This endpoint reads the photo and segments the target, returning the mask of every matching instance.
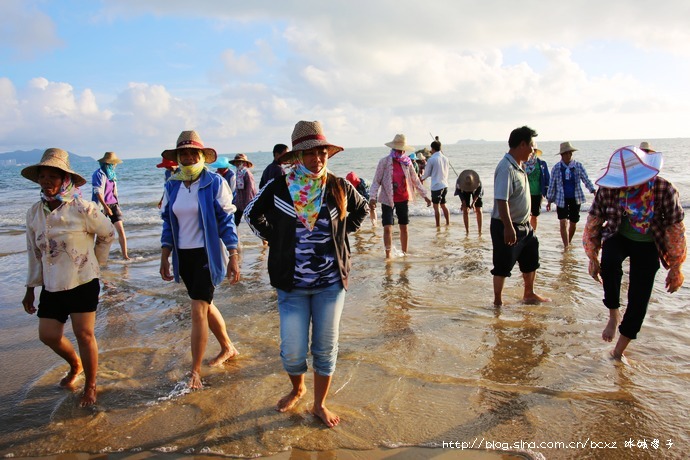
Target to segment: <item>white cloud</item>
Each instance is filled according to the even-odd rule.
[[[43,53],[63,45],[62,40],[58,37],[55,25],[50,17],[31,4],[35,2],[19,0],[3,0],[0,4],[0,19],[0,49],[5,48],[9,49],[15,59],[22,60],[31,59]]]

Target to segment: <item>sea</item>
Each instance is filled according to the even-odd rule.
[[[409,254],[385,261],[381,226],[366,220],[359,231],[350,235],[352,273],[341,325],[339,358],[327,405],[342,417],[341,425],[329,430],[310,414],[312,375],[307,375],[308,393],[293,411],[277,413],[274,405],[291,387],[280,362],[277,299],[266,270],[268,250],[241,222],[241,283],[223,284],[216,291],[215,302],[226,320],[230,336],[241,354],[220,368],[203,367],[204,390],[189,392],[185,385],[190,364],[191,305],[183,285],[162,281],[159,274],[161,219],[156,205],[162,195],[163,171],[155,167],[161,157],[126,159],[117,169],[121,205],[132,261],[123,261],[116,240],[104,270],[96,330],[99,347],[98,402],[94,408],[77,408],[80,387],[71,392],[56,386],[68,366],[37,338],[37,317],[25,313],[21,305],[27,273],[25,213],[39,198],[39,186],[19,176],[22,166],[3,166],[0,180],[0,456],[72,458],[67,454],[143,458],[165,455],[188,457],[221,456],[244,458],[278,455],[282,458],[418,458],[479,458],[488,453],[528,452],[534,458],[579,459],[688,458],[690,450],[690,281],[674,294],[665,292],[666,270],[659,271],[643,329],[628,349],[628,364],[610,360],[611,345],[600,338],[608,316],[601,286],[589,276],[580,237],[592,195],[588,194],[572,247],[564,251],[555,211],[541,213],[538,229],[541,263],[536,282],[537,291],[553,300],[537,306],[521,303],[523,284],[517,268],[506,282],[503,307],[493,307],[489,222],[493,201],[493,171],[507,150],[505,142],[467,142],[443,146],[451,164],[451,186],[462,169],[475,169],[485,186],[483,234],[479,235],[473,214],[468,236],[463,228],[459,197],[448,195],[452,225],[435,228],[432,209],[418,199],[411,207]],[[666,159],[661,175],[678,187],[685,210],[690,204],[689,139],[647,139]],[[327,167],[342,177],[352,170],[370,183],[379,159],[389,152],[385,146],[348,149],[330,159]],[[615,149],[644,139],[576,141],[574,159],[582,163],[594,181]],[[538,142],[550,169],[558,160],[559,142]],[[257,182],[272,154],[248,153]],[[73,163],[73,168],[88,179],[98,166],[95,159]],[[214,357],[220,348],[211,334],[205,358]],[[74,341],[69,322],[65,333]],[[682,270],[690,280],[689,263]]]

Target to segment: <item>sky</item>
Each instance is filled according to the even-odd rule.
[[[572,0],[564,3],[535,0],[303,0],[223,0],[0,0],[0,152],[58,147],[89,157],[111,150],[123,158],[153,157],[174,146],[181,130],[196,129],[206,144],[222,153],[270,151],[277,142],[290,145],[292,129],[298,120],[320,120],[329,141],[347,148],[381,146],[403,132],[411,145],[428,145],[431,132],[447,144],[466,138],[506,142],[511,130],[526,124],[539,132],[538,141],[690,137],[690,3],[686,0]]]

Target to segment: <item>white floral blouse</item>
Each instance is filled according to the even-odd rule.
[[[76,197],[72,202],[64,203],[56,209],[49,213],[44,209],[43,203],[39,201],[28,210],[26,218],[26,230],[29,267],[28,272],[27,287],[43,286],[49,293],[72,289],[100,276],[99,264],[103,265],[107,262],[110,246],[114,238],[114,228],[111,222],[97,207],[95,203]]]

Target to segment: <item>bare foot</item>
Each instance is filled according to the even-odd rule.
[[[123,258],[123,260],[131,260],[131,257],[129,255],[125,255]]]
[[[612,342],[615,336],[616,331],[618,324],[618,318],[614,316],[610,317],[606,326],[602,333],[602,339],[607,342]]]
[[[93,405],[96,403],[97,395],[96,385],[91,385],[89,386],[85,386],[82,394],[80,399],[79,406],[82,407],[88,407]]]
[[[523,302],[527,304],[536,304],[546,302],[551,302],[551,299],[540,295],[535,293],[530,293],[532,294],[528,294],[523,297]]]
[[[328,427],[333,427],[339,424],[340,420],[339,416],[335,414],[329,410],[324,406],[320,408],[314,408],[312,412],[316,416],[320,418]]]
[[[230,344],[230,347],[226,349],[222,349],[220,353],[216,357],[209,361],[209,366],[213,367],[222,365],[225,362],[239,355],[239,353],[234,345]]]
[[[276,410],[279,412],[285,412],[289,410],[295,406],[299,400],[306,392],[306,386],[301,386],[297,388],[299,389],[294,389],[287,395],[280,399],[277,405]]]
[[[493,306],[496,307],[501,307],[503,304],[502,299],[494,299]]]
[[[62,378],[59,384],[62,387],[69,388],[73,387],[76,381],[84,370],[80,361],[76,367],[71,367],[70,371]]]
[[[203,386],[199,372],[193,371],[190,373],[189,388],[192,390],[197,390],[202,388]]]
[[[629,365],[629,362],[627,358],[624,354],[619,354],[614,351],[616,350],[614,350],[609,353],[611,358],[616,361],[623,363],[621,364]]]

